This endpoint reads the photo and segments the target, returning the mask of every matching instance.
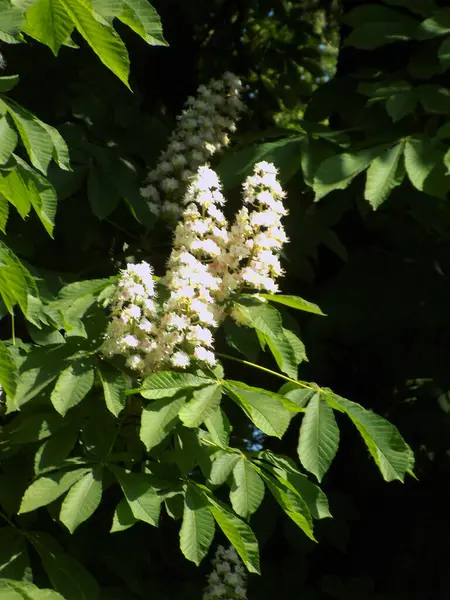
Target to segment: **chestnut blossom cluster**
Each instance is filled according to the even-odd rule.
[[[237,286],[273,293],[278,293],[277,278],[283,275],[279,255],[284,244],[288,241],[281,221],[283,216],[287,215],[287,211],[283,204],[285,195],[277,178],[277,170],[273,164],[263,161],[256,164],[252,175],[247,178],[243,186],[243,198],[244,206],[238,211],[230,230],[228,250],[226,261],[226,268],[223,279],[222,290],[223,295],[227,295]]]
[[[158,307],[155,301],[155,291],[152,266],[145,262],[137,264],[127,264],[126,269],[121,270],[113,298],[111,300],[111,318],[105,334],[105,341],[102,347],[104,355],[110,357],[117,354],[125,356],[127,366],[133,370],[144,371],[147,364],[154,359],[150,356],[157,348],[154,338],[158,317]]]
[[[214,341],[212,332],[218,325],[222,317],[221,310],[214,297],[221,284],[220,276],[216,274],[214,266],[218,258],[225,252],[228,238],[227,222],[220,208],[225,202],[216,173],[207,166],[202,166],[198,170],[184,197],[185,207],[182,218],[175,230],[173,249],[168,262],[165,284],[169,293],[169,297],[165,304],[165,313],[162,318],[158,342],[164,349],[166,359],[172,366],[186,368],[190,363],[191,357],[212,367],[216,364],[213,348]]]
[[[231,545],[227,550],[222,546],[218,546],[215,556],[212,562],[214,568],[208,578],[208,586],[205,591],[203,596],[203,600],[244,600],[247,598],[246,591],[246,585],[245,570],[240,559],[235,550]]]
[[[216,364],[213,333],[228,313],[239,321],[239,316],[230,309],[231,301],[241,290],[250,289],[275,293],[279,290],[276,281],[283,272],[278,255],[287,239],[280,219],[288,213],[283,204],[284,193],[277,179],[277,170],[271,163],[261,162],[254,166],[253,174],[247,178],[243,186],[243,205],[230,228],[222,211],[225,201],[217,174],[206,165],[200,166],[188,187],[183,199],[184,211],[174,233],[173,248],[168,261],[165,277],[160,280],[161,299],[157,303],[151,268],[147,263],[132,265],[121,271],[112,305],[112,318],[107,330],[103,350],[106,356],[125,355],[127,366],[145,375],[164,368],[188,368],[192,362],[212,367]]]
[[[189,97],[182,112],[178,117],[178,124],[169,139],[168,146],[161,154],[154,170],[148,173],[146,183],[141,192],[148,202],[149,209],[155,214],[170,219],[179,218],[181,211],[180,202],[188,185],[200,166],[209,161],[213,154],[229,144],[229,134],[236,132],[236,124],[245,106],[241,100],[242,82],[236,75],[227,71],[221,78],[212,80],[206,85],[200,85],[196,97]]]

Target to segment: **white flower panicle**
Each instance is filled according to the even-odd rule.
[[[229,134],[234,133],[236,129],[236,124],[245,106],[241,100],[242,82],[236,75],[226,72],[220,79],[212,80],[206,85],[200,85],[196,97],[189,97],[182,112],[178,117],[178,124],[170,137],[168,147],[161,154],[155,169],[148,174],[146,184],[141,191],[148,201],[149,209],[156,215],[161,213],[168,218],[180,217],[181,212],[180,201],[184,194],[187,186],[201,165],[209,161],[212,155],[229,144]]]
[[[205,591],[203,596],[203,600],[246,600],[247,596],[246,591],[246,577],[245,570],[240,559],[232,545],[227,549],[219,545],[212,563],[214,567],[208,578],[208,586]]]
[[[190,363],[190,357],[209,366],[214,366],[216,361],[213,349],[214,342],[211,330],[217,326],[222,316],[220,308],[215,301],[214,296],[221,283],[220,277],[216,274],[214,265],[217,260],[226,250],[228,236],[226,220],[219,207],[225,203],[217,175],[208,166],[201,166],[189,187],[183,200],[185,207],[182,218],[175,230],[173,249],[168,262],[165,284],[169,293],[169,297],[164,306],[164,313],[157,335],[158,349],[162,353],[161,360],[175,367],[186,368]]]
[[[154,350],[155,343],[152,337],[158,317],[158,309],[154,299],[155,293],[152,268],[146,261],[138,264],[127,264],[126,269],[121,270],[114,296],[111,301],[111,319],[105,334],[105,341],[102,347],[103,353],[109,357],[118,354],[126,356],[126,365],[133,370],[143,371],[146,363],[148,354]]]
[[[229,235],[228,252],[223,258],[223,278],[219,296],[225,298],[238,289],[247,288],[275,293],[279,290],[275,280],[283,274],[279,258],[280,252],[287,239],[281,220],[288,213],[282,202],[285,196],[277,178],[277,171],[273,164],[263,161],[255,165],[253,174],[247,178],[243,186],[243,194],[244,206],[239,210],[231,227]]]
[[[112,306],[112,319],[107,330],[103,351],[108,356],[119,354],[125,355],[128,367],[145,374],[164,368],[188,368],[192,361],[211,367],[216,364],[213,332],[228,313],[233,296],[246,288],[275,293],[279,290],[275,279],[283,274],[279,258],[280,251],[287,240],[281,220],[287,213],[283,203],[284,193],[278,181],[276,168],[268,162],[259,162],[244,184],[244,205],[238,213],[230,229],[221,208],[225,203],[218,176],[209,166],[203,165],[199,167],[183,198],[184,212],[175,230],[173,248],[168,261],[166,275],[160,283],[166,288],[167,298],[160,310],[156,301],[151,267],[146,263],[130,264],[121,272]],[[238,315],[231,311],[231,317],[238,319]]]

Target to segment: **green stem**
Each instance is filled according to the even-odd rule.
[[[304,388],[309,389],[315,389],[310,384],[297,380],[291,378],[282,374],[267,368],[243,359],[242,359],[225,354],[217,352],[216,353],[217,356],[243,364],[260,370],[280,378]]]
[[[15,346],[15,324],[14,313],[11,314],[12,332],[12,338],[13,346]]]

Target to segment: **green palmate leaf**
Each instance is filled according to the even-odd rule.
[[[21,217],[25,218],[28,214],[31,208],[31,200],[30,196],[36,191],[28,187],[27,182],[23,180],[20,168],[15,168],[10,170],[0,171],[0,192],[18,211]]]
[[[225,384],[226,393],[238,404],[257,427],[266,434],[280,438],[283,436],[289,424],[293,414],[284,404],[281,397],[269,391],[258,388],[248,386],[240,382],[234,381],[227,381]]]
[[[10,76],[6,76],[0,77],[0,93],[4,93],[9,91],[11,90],[18,84],[19,80],[19,75],[8,75]]]
[[[388,197],[393,188],[401,184],[404,178],[405,170],[403,160],[404,142],[402,141],[379,156],[374,159],[367,171],[367,176],[365,190],[365,199],[368,200],[374,209],[378,208]]]
[[[121,469],[114,468],[113,472],[117,479],[121,487],[127,501],[135,518],[157,527],[160,511],[160,506],[163,499],[158,495],[154,486],[153,477],[146,474],[127,472]]]
[[[197,388],[217,382],[213,380],[205,377],[201,377],[187,373],[174,372],[170,371],[162,371],[149,376],[144,380],[142,389],[139,391],[144,398],[150,399],[167,398],[173,396],[181,391]]]
[[[420,101],[426,111],[435,114],[449,115],[450,111],[450,90],[437,84],[430,84],[428,85],[423,85],[418,87],[416,91]]]
[[[36,213],[50,236],[53,236],[53,231],[57,206],[57,197],[56,192],[50,182],[30,167],[23,160],[16,156],[15,158],[20,177],[27,187],[29,194],[29,199]]]
[[[21,37],[20,32],[24,21],[23,9],[19,6],[12,5],[11,1],[3,0],[0,4],[0,40],[1,40],[9,44],[17,43]]]
[[[417,29],[416,35],[417,39],[422,40],[428,39],[450,33],[450,8],[442,8],[434,13],[432,16],[422,22]]]
[[[186,558],[194,563],[198,566],[208,551],[213,539],[215,530],[214,519],[211,513],[207,499],[195,486],[188,484],[185,491],[184,502],[183,520],[180,532],[180,548]]]
[[[67,458],[77,442],[78,436],[78,427],[76,423],[73,427],[64,427],[53,435],[41,445],[35,456],[35,472],[38,476],[45,471],[60,467],[61,463]]]
[[[157,12],[147,0],[124,0],[123,10],[119,15],[119,19],[144,39],[149,45],[161,45],[166,46],[168,45],[164,37],[160,18]]]
[[[226,318],[223,325],[226,339],[228,345],[239,352],[251,362],[257,362],[260,351],[260,345],[256,333],[251,331],[246,327],[240,326],[230,318]]]
[[[219,452],[214,459],[209,477],[209,480],[212,485],[220,485],[224,483],[230,475],[239,459],[239,454],[228,452]]]
[[[83,0],[60,0],[70,18],[73,22],[79,32],[104,64],[108,68],[128,87],[129,65],[128,53],[124,44],[114,29],[105,22],[99,22],[90,8],[89,3]]]
[[[306,502],[301,498],[299,494],[294,491],[284,484],[282,480],[273,478],[263,472],[261,472],[264,481],[275,499],[284,511],[304,532],[311,540],[316,541],[313,532],[313,525],[312,516]]]
[[[40,589],[27,581],[19,581],[11,579],[3,578],[0,581],[0,600],[64,600],[64,598],[58,593],[53,590],[47,589]]]
[[[97,583],[87,570],[76,560],[64,552],[57,542],[52,537],[45,533],[41,532],[37,533],[31,533],[27,536],[39,555],[53,588],[63,596],[64,600],[99,600],[99,588]]]
[[[298,336],[292,331],[283,327],[283,331],[285,336],[289,343],[294,353],[296,364],[299,364],[307,359],[306,351],[305,346]]]
[[[225,187],[230,188],[234,187],[242,182],[253,170],[255,163],[263,160],[273,162],[280,171],[280,180],[283,185],[301,168],[301,157],[302,137],[296,137],[294,138],[285,138],[272,142],[260,144],[256,144],[237,151],[226,156],[217,169],[218,174]]]
[[[233,469],[233,482],[230,493],[230,500],[233,508],[237,514],[247,519],[258,509],[264,497],[265,490],[263,481],[251,462],[242,456],[239,459]]]
[[[382,475],[386,481],[398,480],[403,481],[407,472],[412,472],[414,464],[414,457],[410,448],[403,439],[395,426],[381,417],[357,404],[339,396],[330,391],[324,391],[323,397],[334,409],[343,412],[349,416],[363,438]]]
[[[320,393],[316,393],[310,400],[301,424],[298,448],[298,452],[300,460],[305,468],[316,476],[320,482],[323,476],[327,471],[337,451],[339,440],[339,430],[332,410],[325,400],[322,399]]]
[[[12,527],[0,527],[0,582],[6,578],[20,580],[26,578],[29,567],[29,560],[25,538],[22,534],[20,530]]]
[[[87,193],[92,212],[101,220],[106,219],[116,208],[120,200],[120,195],[116,188],[111,183],[109,179],[104,173],[102,169],[92,168],[89,172],[87,182]]]
[[[65,9],[63,3],[59,0],[38,0],[30,5],[26,12],[26,20],[23,31],[31,37],[48,46],[56,57],[60,48],[69,38],[74,28],[74,24]]]
[[[7,199],[0,193],[0,231],[1,231],[6,234],[6,226],[9,216],[9,203]]]
[[[117,418],[125,406],[126,400],[127,379],[125,375],[119,371],[103,363],[99,366],[98,371],[103,387],[105,402],[108,409]]]
[[[299,310],[325,316],[321,310],[320,307],[313,303],[303,299],[297,296],[290,295],[272,294],[259,294],[263,297],[270,301],[288,306]]]
[[[212,440],[216,445],[224,447],[228,446],[231,430],[231,425],[224,411],[220,407],[213,411],[209,417],[205,419],[205,423]]]
[[[167,437],[179,422],[178,416],[178,412],[185,402],[186,399],[184,395],[179,395],[174,398],[163,398],[154,401],[144,407],[141,418],[140,438],[146,447],[148,451],[155,447]]]
[[[122,498],[119,502],[114,513],[112,525],[110,532],[112,533],[126,530],[133,526],[137,521],[137,520],[134,516],[129,504],[126,498]]]
[[[10,123],[7,115],[0,117],[0,164],[3,165],[8,161],[16,146],[18,141],[18,136],[16,132]]]
[[[234,547],[250,573],[260,573],[258,543],[252,531],[248,525],[231,512],[229,508],[211,495],[207,495],[209,508],[217,524]]]
[[[91,470],[75,483],[69,491],[62,504],[60,514],[60,521],[63,522],[72,534],[78,526],[89,518],[93,514],[100,504],[102,493],[102,485],[103,467],[99,466]]]
[[[315,389],[301,387],[297,384],[288,382],[280,388],[278,393],[284,396],[297,405],[301,409],[305,408],[308,403],[312,397],[315,393]]]
[[[322,519],[331,517],[327,498],[323,491],[316,485],[309,480],[306,475],[299,471],[294,461],[284,456],[278,455],[270,451],[263,451],[259,455],[270,464],[262,463],[261,466],[281,482],[284,486],[289,488],[293,492],[299,495],[302,500],[307,504],[313,518],[316,519]]]
[[[212,384],[193,391],[193,399],[186,403],[179,411],[179,417],[186,427],[197,427],[201,424],[215,412],[219,408],[222,395],[222,386],[219,384]]]
[[[426,180],[440,158],[440,153],[432,144],[430,139],[425,136],[416,136],[411,138],[406,142],[404,155],[406,171],[411,182],[419,191],[426,191]]]
[[[444,158],[444,163],[446,167],[448,172],[450,173],[450,150],[448,150],[445,155]]]
[[[63,416],[71,408],[79,404],[92,388],[94,381],[94,369],[91,363],[84,359],[77,359],[61,373],[51,394],[51,400],[53,405],[58,412]]]
[[[46,174],[48,166],[52,158],[53,150],[53,143],[51,138],[43,124],[31,113],[9,98],[3,98],[0,102],[1,106],[5,106],[10,115],[13,120],[32,163],[42,173]]]
[[[20,514],[28,512],[49,504],[58,498],[63,494],[69,490],[69,488],[88,473],[89,469],[83,468],[70,471],[60,471],[38,478],[26,490],[21,503],[19,512]]]
[[[450,38],[446,38],[442,43],[439,48],[438,53],[439,59],[443,67],[446,69],[450,66]]]
[[[40,441],[49,437],[61,427],[63,423],[63,419],[53,410],[44,409],[38,412],[32,413],[23,412],[11,420],[2,430],[2,442],[11,443],[20,445]]]
[[[415,37],[417,28],[419,22],[414,18],[402,12],[380,5],[370,4],[366,6],[359,6],[350,11],[345,17],[345,21],[355,28],[345,41],[345,45],[355,46],[357,48],[369,50],[400,40],[409,39]]]
[[[271,306],[254,298],[246,296],[241,296],[239,300],[235,305],[241,314],[244,321],[247,325],[255,329],[258,335],[259,339],[268,345],[280,369],[285,373],[291,377],[296,378],[298,365],[294,349],[284,333],[281,316],[278,310]]]
[[[370,165],[373,159],[383,151],[384,147],[378,147],[357,152],[353,154],[345,153],[336,155],[327,159],[321,163],[315,175],[313,187],[316,195],[314,200],[318,201],[330,192],[334,190],[347,188],[353,179]]]
[[[390,96],[386,101],[386,109],[393,122],[397,122],[409,114],[413,113],[417,105],[418,99],[412,90],[401,92]]]
[[[59,167],[61,170],[71,171],[70,160],[69,151],[66,143],[64,139],[61,135],[58,130],[45,123],[40,121],[40,124],[44,127],[51,139],[53,144],[53,153],[52,155],[53,159]]]
[[[17,374],[16,367],[12,359],[7,346],[0,340],[0,384],[4,390],[9,395],[14,396],[16,388]]]

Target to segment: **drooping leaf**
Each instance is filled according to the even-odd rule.
[[[18,529],[11,527],[0,527],[0,582],[9,578],[19,580],[26,578],[29,568],[29,560],[25,538]]]
[[[248,386],[240,382],[234,381],[227,381],[225,384],[225,389],[227,393],[244,411],[252,421],[260,430],[269,435],[281,438],[284,434],[289,424],[293,414],[285,406],[280,398],[275,394],[265,390]]]
[[[170,371],[161,371],[149,376],[144,380],[142,389],[139,391],[144,398],[150,399],[167,398],[173,396],[183,390],[199,388],[216,382],[214,380],[186,373]]]
[[[180,548],[186,558],[194,563],[198,566],[208,551],[213,539],[215,530],[214,519],[209,508],[208,502],[204,495],[199,492],[195,486],[188,484],[185,491],[184,502],[183,520],[180,532]]]
[[[51,394],[51,400],[54,407],[61,415],[65,415],[68,410],[81,402],[88,393],[92,387],[94,382],[94,369],[90,362],[85,359],[77,359],[70,364],[60,375]]]
[[[231,425],[224,411],[220,407],[211,413],[209,417],[205,419],[205,424],[213,442],[218,445],[224,447],[228,446],[231,430]]]
[[[157,12],[147,0],[124,0],[124,6],[122,11],[119,15],[119,19],[144,39],[149,45],[159,45],[166,46],[168,45],[164,37],[160,18]]]
[[[331,392],[326,391],[323,395],[324,399],[336,410],[343,412],[349,416],[363,438],[382,475],[386,481],[398,480],[403,481],[407,472],[412,472],[414,464],[414,457],[410,447],[405,442],[395,426],[379,416],[358,404],[341,397]]]
[[[0,101],[5,105],[8,112],[14,122],[20,136],[28,154],[31,162],[35,167],[45,175],[53,153],[53,145],[52,140],[46,129],[37,117],[9,98],[4,98]]]
[[[179,395],[172,398],[163,398],[153,401],[145,406],[142,413],[141,419],[140,438],[145,445],[148,451],[155,447],[167,437],[179,421],[178,416],[179,411],[185,402],[185,396]]]
[[[154,485],[152,476],[142,473],[131,473],[118,468],[114,468],[113,472],[117,479],[127,500],[135,519],[143,521],[156,527],[158,523],[162,498],[158,496]]]
[[[240,457],[233,469],[233,482],[230,493],[230,500],[233,508],[237,514],[247,519],[258,509],[263,499],[265,490],[263,481],[255,469],[251,462],[244,457]]]
[[[9,203],[7,199],[0,193],[0,231],[2,231],[5,235],[6,233],[6,226],[9,216]]]
[[[388,197],[394,187],[396,187],[402,183],[405,172],[403,161],[404,142],[403,141],[386,151],[374,159],[367,171],[367,176],[365,190],[365,199],[367,199],[374,209],[378,208]]]
[[[133,526],[137,521],[137,520],[134,516],[129,504],[126,498],[122,498],[117,505],[116,509],[114,513],[112,525],[110,532],[112,533],[126,530]]]
[[[263,340],[269,347],[280,369],[285,373],[291,377],[296,378],[298,365],[294,350],[284,333],[281,316],[278,310],[271,306],[254,298],[246,296],[241,296],[235,306],[241,314],[243,320],[248,326],[253,327],[256,331],[260,340]]]
[[[85,567],[72,557],[64,552],[54,538],[43,532],[28,534],[28,538],[36,550],[40,557],[45,570],[54,589],[62,595],[65,600],[99,600],[99,588],[97,583],[90,573],[85,568]]]
[[[211,470],[209,480],[212,485],[220,485],[225,482],[232,472],[234,467],[239,459],[239,454],[228,452],[221,452],[216,455],[213,461]]]
[[[81,469],[58,471],[38,478],[28,487],[23,496],[19,511],[20,514],[28,512],[49,504],[66,492],[90,470],[82,467]]]
[[[128,87],[129,65],[128,53],[124,44],[114,29],[105,22],[100,22],[94,15],[88,4],[82,0],[60,0],[71,19],[79,32],[104,64],[108,68]]]
[[[260,572],[258,543],[252,531],[248,525],[231,512],[229,508],[211,495],[208,495],[209,508],[217,524],[234,547],[250,573],[258,573]]]
[[[56,57],[61,46],[70,36],[74,28],[74,24],[65,9],[63,3],[59,0],[38,0],[30,5],[26,12],[26,21],[23,30],[31,37],[48,46]]]
[[[13,579],[1,578],[0,581],[0,600],[65,600],[60,594],[53,590],[47,589],[41,589],[27,581],[18,581]]]
[[[411,182],[419,191],[426,191],[425,183],[427,178],[439,159],[439,152],[432,145],[429,138],[422,136],[414,136],[407,140],[404,154],[406,171]]]
[[[297,296],[290,295],[274,294],[260,294],[260,296],[265,298],[269,301],[282,304],[298,310],[304,311],[319,315],[325,316],[320,307],[315,304]]]
[[[386,109],[393,122],[397,122],[406,116],[414,112],[418,101],[416,96],[413,91],[408,90],[403,92],[398,93],[391,96],[386,100]]]
[[[377,147],[371,149],[357,152],[353,154],[349,153],[338,154],[329,158],[322,162],[315,174],[313,188],[316,195],[315,200],[319,200],[329,193],[334,190],[347,188],[355,177],[369,167],[373,159],[383,151],[384,147]]]
[[[67,458],[75,445],[78,437],[78,428],[76,425],[71,427],[64,427],[58,431],[42,444],[36,453],[34,462],[36,476],[50,469],[60,467],[61,463]]]
[[[9,395],[14,396],[16,390],[17,378],[17,369],[12,359],[7,346],[0,340],[0,384],[4,390]]]
[[[127,380],[124,374],[117,370],[103,363],[100,363],[98,370],[103,387],[105,402],[108,409],[117,418],[125,406],[126,400],[126,396],[125,391],[127,387]]]
[[[301,424],[298,447],[298,452],[300,460],[305,468],[316,476],[320,482],[327,471],[337,451],[339,440],[339,430],[332,409],[321,397],[320,393],[316,393],[309,402]]]
[[[193,398],[182,407],[179,412],[179,417],[185,426],[190,427],[197,427],[201,424],[217,410],[220,405],[222,394],[222,386],[218,383],[203,387],[192,392]]]
[[[18,136],[14,128],[10,124],[8,116],[5,115],[0,118],[0,164],[2,165],[6,163],[9,159],[11,155],[16,147],[18,140]]]
[[[275,499],[284,511],[304,532],[311,540],[316,541],[313,532],[313,523],[311,514],[307,504],[298,494],[294,492],[280,480],[275,479],[266,474],[261,472],[264,481]]]
[[[77,527],[91,516],[99,506],[102,495],[102,475],[103,467],[98,466],[88,472],[72,486],[62,504],[60,514],[60,520],[64,523],[72,534]]]

